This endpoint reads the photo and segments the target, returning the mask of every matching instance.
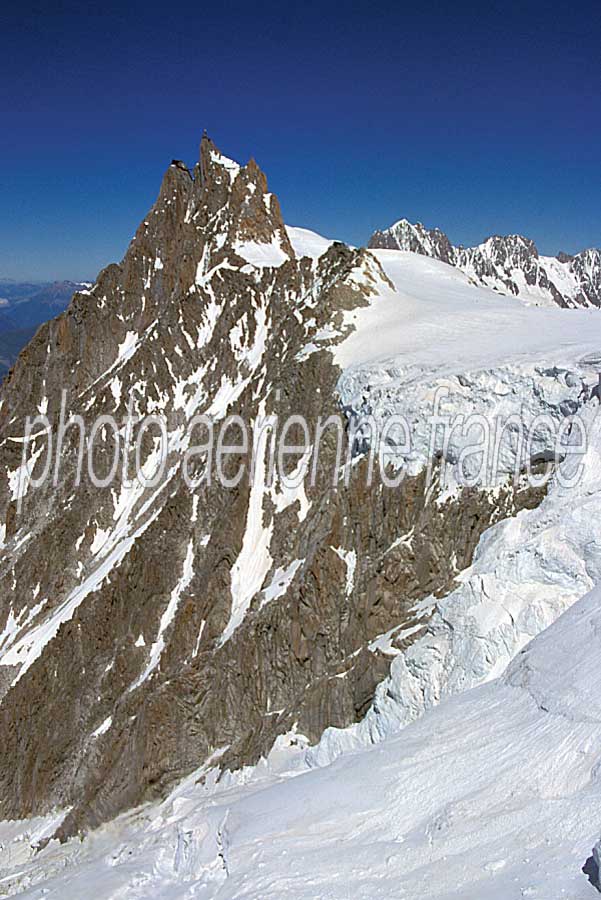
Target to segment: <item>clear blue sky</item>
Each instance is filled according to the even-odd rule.
[[[601,16],[598,3],[354,3],[185,3],[31,3],[27,12],[5,0],[0,13],[0,198],[0,277],[92,278],[103,265],[121,258],[136,226],[156,196],[164,170],[173,156],[194,163],[203,127],[225,153],[243,162],[253,155],[267,173],[271,189],[279,195],[286,220],[360,245],[373,231],[403,216],[445,229],[454,242],[475,243],[492,233],[521,232],[533,238],[543,252],[572,251],[601,243]]]

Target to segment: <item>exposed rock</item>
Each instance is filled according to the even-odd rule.
[[[596,869],[592,878],[592,882],[599,892],[601,892],[601,840],[594,846],[592,856]]]
[[[432,257],[451,264],[455,264],[456,251],[445,234],[438,229],[428,229],[420,223],[413,225],[403,218],[385,231],[376,231],[369,241],[368,247],[375,249],[402,249]]]

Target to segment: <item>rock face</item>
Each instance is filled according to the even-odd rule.
[[[519,235],[493,236],[480,245],[469,248],[453,246],[446,235],[438,229],[429,230],[419,223],[414,225],[403,219],[383,231],[376,231],[367,246],[376,249],[394,249],[414,252],[440,260],[461,269],[478,283],[503,293],[509,293],[538,304],[555,304],[568,308],[601,306],[601,249],[588,249],[571,257],[561,252],[557,258],[540,256],[534,242]]]
[[[594,874],[591,880],[594,885],[601,894],[601,841],[599,841],[593,849],[592,858],[594,862],[595,868]]]
[[[401,249],[426,255],[450,264],[455,264],[455,249],[445,234],[437,228],[429,230],[420,223],[414,225],[403,219],[384,231],[376,231],[370,240],[368,246],[373,249]]]
[[[377,477],[367,486],[364,460],[355,460],[348,489],[337,479],[337,434],[324,433],[315,484],[308,483],[304,453],[291,468],[301,476],[292,488],[276,473],[269,482],[267,442],[258,442],[254,477],[234,478],[245,454],[233,452],[227,468],[233,487],[207,477],[207,452],[189,457],[191,443],[206,444],[206,427],[235,413],[249,423],[301,414],[310,426],[340,410],[335,389],[341,374],[328,350],[347,333],[344,313],[364,304],[387,278],[373,255],[335,243],[317,260],[296,257],[264,175],[253,161],[240,168],[205,138],[193,172],[177,160],[168,167],[157,201],[140,226],[122,262],[107,267],[90,290],[76,294],[67,311],[38,331],[3,385],[0,406],[0,518],[3,536],[0,566],[0,819],[23,817],[71,806],[60,836],[91,828],[136,804],[160,795],[176,780],[212,758],[230,769],[255,762],[281,734],[295,727],[315,741],[328,726],[342,727],[361,719],[389,668],[390,656],[374,639],[405,622],[416,636],[423,625],[411,610],[418,598],[451,590],[456,574],[470,562],[480,535],[491,523],[541,499],[536,493],[499,489],[493,499],[476,488],[439,503],[424,472],[406,480],[401,489],[387,490]],[[109,482],[115,451],[125,446],[126,435],[100,420],[102,438],[84,450],[97,478],[78,477],[82,430],[88,435],[100,415],[123,419],[127,413],[164,419],[166,452],[161,458],[158,430],[142,432]],[[65,397],[68,426],[50,478],[43,478],[50,436],[56,441]],[[143,466],[144,482],[128,479],[136,451]],[[26,416],[40,416],[29,444],[23,442]],[[199,476],[191,489],[185,465]],[[231,442],[240,444],[233,424]]]

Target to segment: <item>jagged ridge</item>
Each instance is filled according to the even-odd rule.
[[[420,223],[413,225],[404,218],[383,231],[375,231],[367,246],[374,249],[394,249],[414,252],[440,260],[461,269],[478,283],[504,293],[509,293],[535,303],[553,303],[566,308],[601,306],[601,250],[589,249],[572,256],[561,253],[557,258],[541,256],[533,241],[520,235],[494,236],[479,245],[469,248],[453,246],[446,235],[438,229],[428,229]]]

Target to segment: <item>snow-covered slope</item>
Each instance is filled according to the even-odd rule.
[[[558,305],[564,307],[601,307],[601,249],[587,249],[571,257],[564,253],[554,257],[540,255],[533,241],[520,235],[494,236],[474,247],[454,247],[440,229],[428,229],[420,223],[413,224],[402,218],[385,230],[375,232],[369,242],[369,248],[406,250],[446,262],[464,271],[474,283],[489,287],[503,294],[515,295],[534,305]]]
[[[536,900],[592,900],[596,893],[583,870],[592,871],[590,857],[600,834],[601,772],[601,591],[595,589],[524,650],[501,679],[450,700],[383,744],[342,758],[330,766],[290,778],[267,770],[248,784],[204,788],[190,780],[160,805],[148,806],[99,830],[84,843],[50,844],[34,857],[30,832],[16,825],[3,826],[1,858],[6,868],[2,884],[10,893],[30,886],[23,896],[38,899],[80,900],[94,886],[94,898],[194,898],[198,900],[317,900],[348,900],[349,896],[371,900],[428,900],[515,900],[526,897]]]
[[[286,230],[291,244],[297,256],[300,257],[307,256],[314,259],[317,259],[324,254],[334,241],[323,237],[317,233],[306,228],[290,226],[286,226]]]
[[[344,321],[354,329],[332,352],[343,371],[338,386],[343,405],[359,414],[371,414],[382,426],[391,414],[401,414],[411,425],[411,450],[398,452],[414,472],[426,466],[433,449],[440,451],[445,432],[431,428],[438,388],[439,413],[453,420],[456,416],[485,415],[490,423],[503,422],[516,415],[527,426],[542,414],[550,415],[557,425],[582,402],[583,386],[596,383],[601,366],[601,318],[596,311],[534,307],[471,284],[464,273],[446,264],[411,252],[375,249],[374,254],[391,283],[381,285],[369,304],[347,312]],[[474,431],[455,429],[444,453],[449,460],[457,459],[461,447],[474,441]],[[501,473],[513,472],[517,447],[508,433],[501,444]],[[545,455],[550,432],[540,429],[533,436],[535,452]]]
[[[344,368],[395,359],[406,365],[428,365],[440,371],[459,372],[469,367],[498,365],[502,362],[523,359],[565,363],[588,351],[601,349],[601,322],[596,310],[573,310],[569,315],[556,307],[544,309],[529,306],[514,297],[502,297],[487,288],[474,286],[463,272],[440,261],[407,251],[373,250],[396,290],[383,291],[369,306],[352,311],[346,320],[354,325],[356,331],[335,350],[336,361]]]

